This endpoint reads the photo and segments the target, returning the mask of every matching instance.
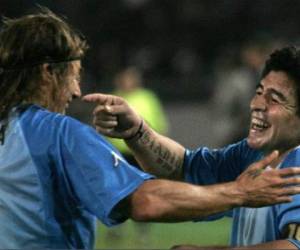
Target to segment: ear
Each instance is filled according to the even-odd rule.
[[[42,65],[43,69],[44,70],[48,72],[48,73],[52,75],[53,73],[53,69],[52,65],[48,63],[45,63]]]
[[[42,78],[45,82],[50,81],[53,79],[53,69],[51,65],[52,64],[46,63],[45,63],[41,65],[41,72]]]

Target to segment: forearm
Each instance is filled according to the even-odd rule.
[[[246,247],[241,247],[237,249],[298,249],[295,245],[287,240],[275,240],[277,241],[272,241],[260,244],[248,246]]]
[[[221,246],[213,246],[205,247],[193,245],[181,245],[172,247],[171,249],[184,250],[203,250],[222,249],[234,249],[238,250],[238,249],[242,250],[251,249],[297,249],[297,247],[293,244],[290,242],[286,240],[275,240],[277,241],[273,241],[260,244],[247,246],[243,247],[239,247]]]
[[[137,160],[141,166],[144,170],[157,176],[163,178],[181,180],[183,177],[183,172],[182,168],[184,156],[185,149],[181,145],[174,141],[168,138],[157,133],[153,130],[146,124],[144,124],[140,136],[136,138],[130,140],[126,140],[126,142],[129,147]]]
[[[97,102],[98,106],[93,110],[94,116],[93,123],[95,124],[97,131],[107,136],[115,138],[123,138],[131,150],[137,160],[145,171],[149,172],[163,178],[174,179],[180,180],[183,176],[182,168],[185,150],[181,145],[170,139],[154,132],[145,122],[143,126],[141,126],[141,119],[137,113],[127,104],[125,100],[117,96],[100,94],[91,94],[84,97],[84,101]]]
[[[236,187],[236,183],[233,182],[220,185],[202,186],[197,186],[185,183],[163,180],[148,180],[131,196],[131,216],[134,220],[141,221],[175,222],[181,221],[185,221],[202,218],[214,214],[228,210],[243,204],[243,197]]]
[[[270,170],[257,173],[264,166],[269,164],[277,154],[272,154],[247,169],[236,181],[214,185],[204,186],[199,186],[181,182],[162,180],[149,180],[144,182],[130,197],[130,212],[133,219],[141,221],[167,221],[171,222],[191,220],[201,218],[242,206],[257,207],[292,201],[289,196],[300,192],[300,187],[294,186],[285,187],[291,184],[298,184],[300,180],[296,178],[284,178],[291,173],[297,174],[298,168],[291,169],[281,169],[280,171]]]

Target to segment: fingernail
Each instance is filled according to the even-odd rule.
[[[106,111],[110,112],[111,110],[111,106],[107,105],[105,105],[105,107]]]

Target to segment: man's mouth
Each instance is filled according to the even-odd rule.
[[[253,117],[251,121],[251,130],[257,131],[260,132],[265,130],[269,128],[270,126],[270,124],[263,120]]]

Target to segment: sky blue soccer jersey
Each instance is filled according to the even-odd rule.
[[[120,223],[126,219],[122,214],[112,209],[118,202],[130,194],[141,185],[144,181],[153,177],[129,165],[117,151],[102,137],[92,128],[66,116],[50,112],[37,106],[31,105],[21,112],[16,108],[9,117],[9,125],[6,130],[4,144],[0,146],[0,249],[47,248],[63,249],[68,248],[93,249],[96,217],[108,226]]]
[[[245,139],[239,143],[233,144],[221,149],[215,150],[211,150],[207,148],[200,148],[194,151],[187,150],[185,155],[184,168],[185,180],[194,184],[204,185],[232,181],[248,166],[262,157],[260,152],[252,149],[248,146]],[[280,204],[261,208],[237,208],[232,211],[233,221],[231,240],[231,246],[247,246],[281,239],[281,236],[285,226],[291,223],[300,223],[300,195],[295,195],[291,203]],[[294,166],[300,166],[300,148],[297,148],[290,153],[278,167],[282,168]],[[207,219],[217,219],[229,213],[221,213],[215,216],[211,216]],[[290,239],[288,240],[300,248],[300,242],[296,240]]]

